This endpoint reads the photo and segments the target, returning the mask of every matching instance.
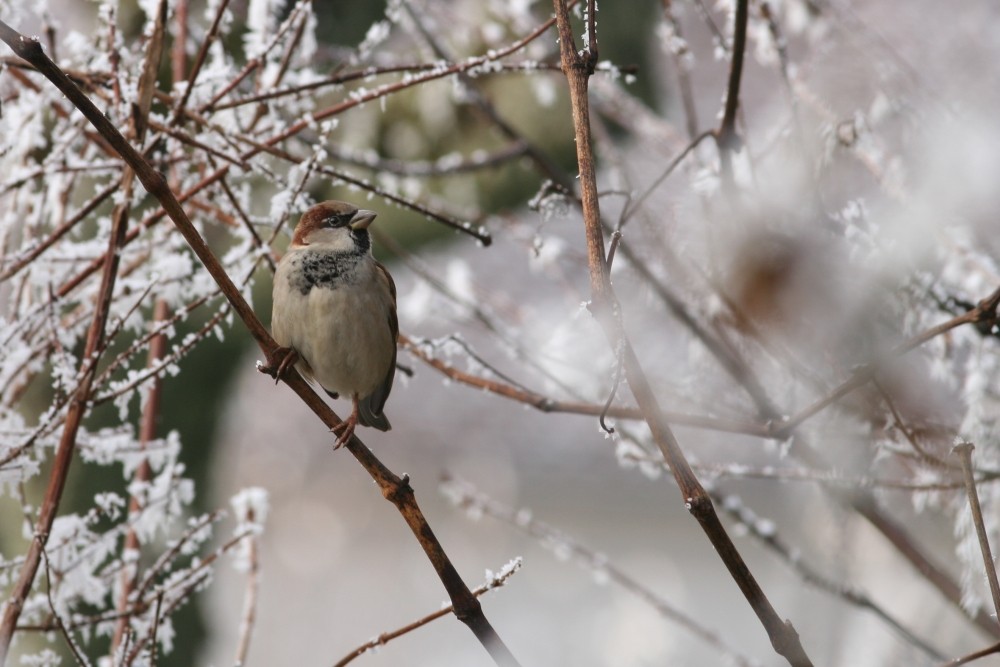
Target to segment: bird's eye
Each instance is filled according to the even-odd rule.
[[[352,215],[344,214],[334,215],[327,217],[324,221],[325,225],[331,228],[337,228],[347,226],[352,218]]]

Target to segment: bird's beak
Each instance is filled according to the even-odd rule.
[[[350,221],[349,225],[353,230],[366,229],[374,220],[377,214],[374,212],[369,210],[359,209]]]

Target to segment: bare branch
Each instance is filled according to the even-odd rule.
[[[575,50],[567,7],[563,0],[554,0],[559,31],[562,62],[568,80],[573,114],[582,204],[588,251],[592,300],[591,310],[603,327],[610,344],[614,345],[620,335],[623,342],[626,378],[657,444],[679,487],[686,506],[699,522],[768,633],[775,651],[797,667],[812,664],[805,652],[792,625],[778,616],[727,534],[713,507],[710,499],[698,480],[672,432],[633,349],[611,315],[615,301],[606,264],[596,181],[596,171],[589,124],[588,83],[589,72]]]
[[[390,641],[419,628],[452,612],[452,605],[447,605],[436,611],[429,614],[398,629],[382,633],[368,642],[356,648],[335,663],[334,667],[342,667],[367,652],[375,649],[386,644]],[[507,582],[521,567],[521,560],[517,559],[497,573],[485,583],[476,588],[472,592],[474,596],[479,597],[486,593],[504,586]]]

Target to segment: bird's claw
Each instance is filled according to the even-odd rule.
[[[278,347],[269,355],[266,364],[258,364],[258,370],[274,378],[276,384],[283,378],[289,367],[293,366],[298,361],[299,355],[292,347]]]
[[[334,446],[335,451],[347,444],[353,436],[358,422],[357,415],[353,414],[339,424],[333,427],[330,431],[338,436]]]

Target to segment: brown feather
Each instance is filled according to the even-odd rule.
[[[392,388],[396,367],[397,348],[394,346],[391,361],[385,378],[379,388],[371,396],[371,408],[375,414],[381,414]],[[393,306],[389,313],[388,322],[393,340],[397,342],[399,329],[396,308],[396,288],[392,278],[385,266],[376,261],[376,266],[380,277],[384,279],[392,298]]]

